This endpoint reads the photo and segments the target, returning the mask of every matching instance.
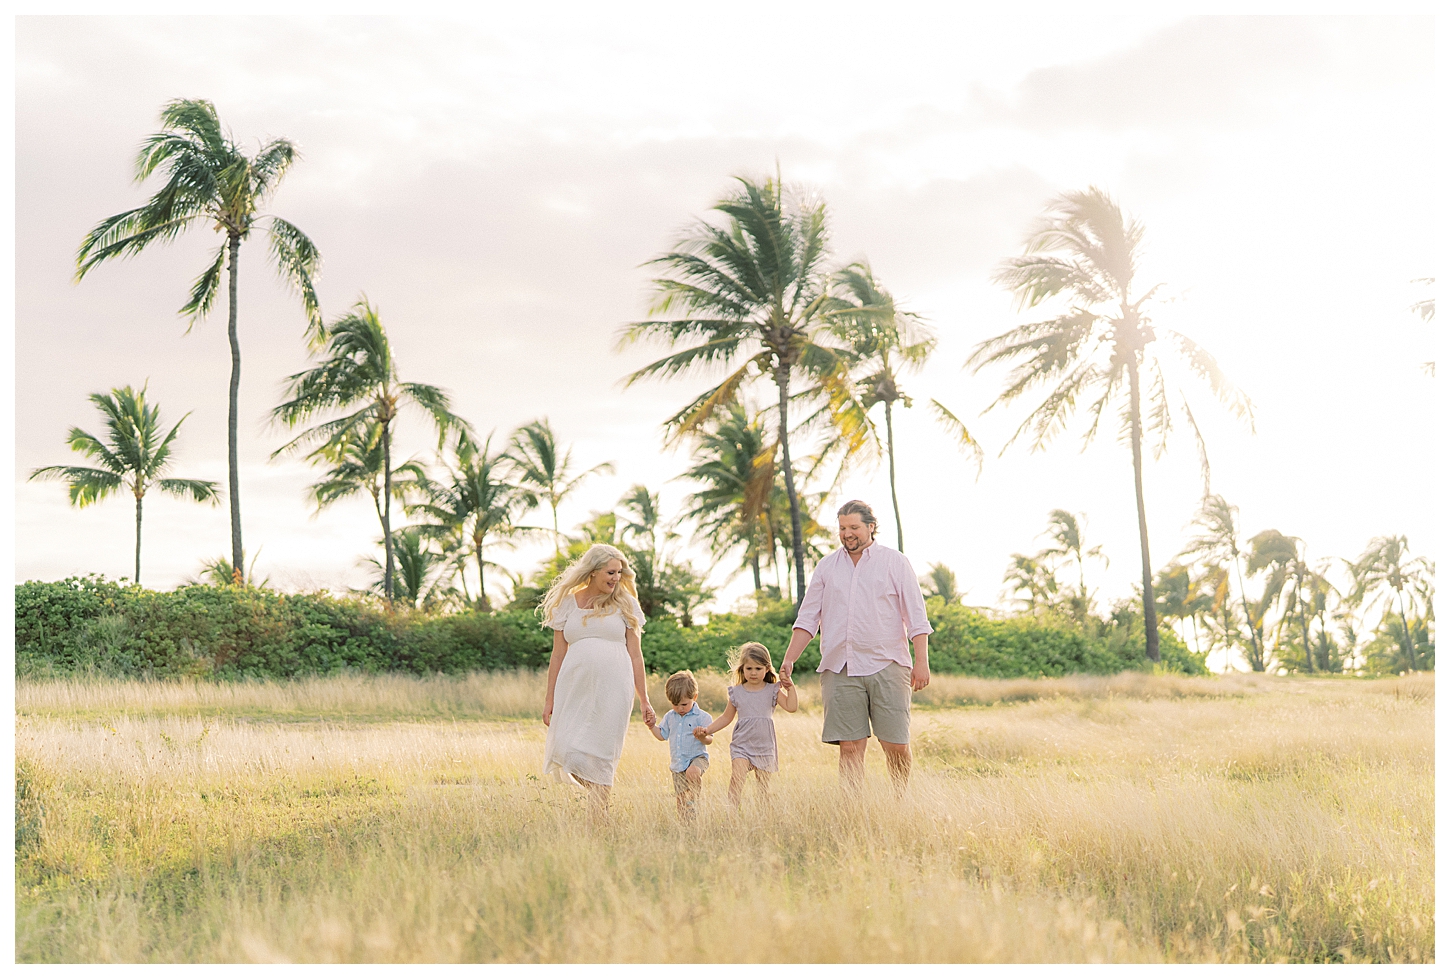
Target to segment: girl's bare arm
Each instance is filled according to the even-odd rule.
[[[787,685],[783,684],[776,702],[788,712],[796,712],[798,705],[798,700],[797,689],[794,683]]]
[[[704,729],[705,735],[709,736],[729,725],[736,715],[736,710],[734,704],[729,704],[719,717]]]

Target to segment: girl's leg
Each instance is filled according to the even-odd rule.
[[[744,783],[752,766],[748,760],[743,758],[732,758],[731,779],[728,792],[730,804],[738,810],[741,803],[741,795]]]
[[[772,773],[756,768],[755,771],[760,797],[766,802],[770,802],[770,783]]]

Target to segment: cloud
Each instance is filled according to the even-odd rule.
[[[1010,97],[997,99],[991,106],[995,117],[1036,129],[1085,128],[1120,130],[1141,127],[1216,127],[1248,125],[1334,87],[1396,84],[1417,77],[1428,84],[1433,66],[1432,22],[1425,18],[1378,19],[1252,16],[1248,17],[1202,17],[1169,26],[1128,51],[1080,63],[1042,68],[1027,75]]]

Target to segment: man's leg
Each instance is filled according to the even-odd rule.
[[[864,780],[864,760],[868,738],[840,741],[839,777],[843,788],[859,793]]]
[[[888,771],[898,793],[903,792],[907,786],[911,768],[912,759],[909,743],[896,743],[880,741],[881,746],[885,754]]]

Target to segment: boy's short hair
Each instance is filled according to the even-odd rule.
[[[690,670],[683,670],[672,674],[667,680],[665,688],[667,699],[673,704],[677,705],[683,701],[698,699],[698,683]]]

